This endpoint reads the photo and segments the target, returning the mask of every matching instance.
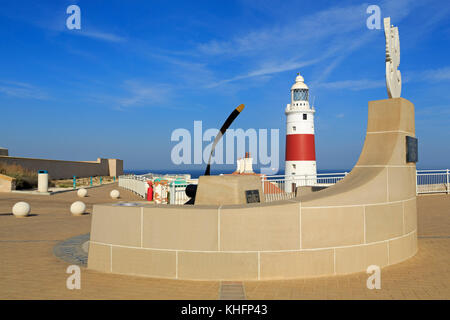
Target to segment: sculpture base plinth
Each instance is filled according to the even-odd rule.
[[[261,177],[256,175],[223,175],[219,176],[200,176],[195,201],[195,205],[219,205],[248,204],[246,191],[253,191],[257,190],[259,195],[259,202],[264,202],[264,196],[262,188]]]

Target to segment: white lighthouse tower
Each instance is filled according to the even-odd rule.
[[[314,130],[314,117],[315,109],[309,105],[309,87],[304,83],[304,79],[299,73],[296,78],[295,82],[291,88],[291,103],[287,105],[285,112],[287,118],[286,139],[285,173],[286,177],[286,192],[291,192],[295,186],[310,185],[316,184],[316,177],[317,171],[316,166]]]

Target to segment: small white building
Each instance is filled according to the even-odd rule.
[[[251,157],[249,152],[246,152],[244,158],[239,158],[237,161],[237,167],[235,173],[241,173],[239,174],[246,173],[254,173],[253,168],[253,160]]]

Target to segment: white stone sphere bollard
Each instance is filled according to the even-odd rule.
[[[120,197],[120,193],[119,191],[114,189],[114,191],[113,189],[110,193],[111,198],[116,199],[118,199]]]
[[[76,201],[71,205],[70,210],[72,214],[73,215],[78,216],[83,215],[86,209],[86,205],[81,201]]]
[[[77,195],[80,197],[86,197],[88,192],[86,189],[82,188],[77,191]]]
[[[19,202],[15,204],[12,209],[12,212],[14,216],[19,218],[28,216],[31,210],[31,209],[30,205],[26,202]]]

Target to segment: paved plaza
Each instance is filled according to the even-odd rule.
[[[279,281],[256,281],[234,282],[168,280],[105,274],[81,268],[81,290],[68,290],[66,286],[68,262],[56,257],[54,251],[55,246],[63,241],[90,233],[92,204],[112,202],[108,192],[117,187],[116,184],[89,189],[89,196],[83,199],[87,206],[87,214],[81,217],[71,216],[69,209],[71,203],[81,199],[72,191],[49,196],[14,193],[0,193],[0,299],[450,299],[450,195],[439,194],[418,196],[418,223],[419,251],[414,257],[402,263],[382,268],[380,290],[370,290],[366,288],[367,273],[360,273],[342,276],[325,277]],[[32,207],[32,215],[26,218],[18,219],[11,214],[11,208],[17,201],[27,201]],[[128,191],[120,189],[121,195],[120,201],[134,201],[142,199]]]

